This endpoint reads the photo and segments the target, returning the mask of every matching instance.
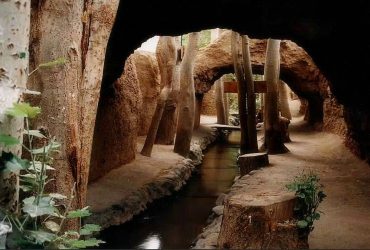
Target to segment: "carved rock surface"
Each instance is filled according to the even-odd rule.
[[[160,91],[160,77],[157,59],[154,53],[143,51],[135,51],[132,57],[135,65],[140,88],[142,96],[142,111],[140,114],[138,128],[138,135],[146,135],[150,126],[151,120],[155,110],[157,101]]]

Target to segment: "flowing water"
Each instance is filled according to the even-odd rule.
[[[101,232],[100,238],[108,243],[102,244],[102,248],[139,249],[156,249],[161,248],[170,249],[189,248],[197,236],[207,224],[206,222],[211,210],[215,205],[215,201],[220,194],[226,192],[232,184],[235,177],[238,171],[236,164],[236,159],[239,148],[239,144],[240,132],[234,131],[225,139],[214,144],[205,152],[205,156],[203,162],[199,167],[199,171],[190,178],[187,184],[183,189],[169,197],[163,198],[156,201],[149,205],[147,210],[135,217],[131,221],[119,226],[113,226]]]

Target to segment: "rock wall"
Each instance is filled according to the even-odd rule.
[[[323,130],[326,131],[345,137],[347,134],[347,126],[344,117],[344,112],[343,105],[339,104],[335,98],[332,97],[330,98],[325,99],[324,104],[324,119]]]
[[[344,118],[346,122],[348,130],[346,137],[345,144],[353,153],[357,155],[361,158],[366,160],[370,165],[370,116],[369,112],[365,109],[361,109],[356,107],[344,107]]]
[[[104,175],[109,171],[133,160],[135,157],[138,129],[138,127],[142,105],[142,100],[139,82],[134,62],[131,56],[126,62],[124,72],[120,78],[115,82],[112,89],[102,91],[99,103],[94,134],[92,154],[90,167],[89,182],[93,181]]]
[[[322,103],[327,94],[328,82],[324,76],[320,71],[306,51],[293,42],[284,39],[281,44],[281,79],[288,83],[289,87],[298,95],[308,101],[309,105],[309,114],[308,119],[311,124],[322,123],[323,115]],[[196,93],[202,93],[207,92],[215,81],[224,74],[233,72],[233,66],[230,46],[231,42],[231,31],[224,31],[221,35],[215,42],[200,50],[196,58],[194,71],[195,77]],[[253,73],[258,74],[263,74],[266,50],[266,40],[251,39],[250,44],[250,48]]]
[[[138,126],[138,134],[139,136],[147,134],[149,127],[151,123],[152,117],[156,108],[157,99],[159,95],[160,91],[160,77],[157,59],[155,54],[150,52],[142,51],[135,51],[132,57],[135,65],[140,88],[142,96],[142,108],[143,112],[140,113],[139,121]]]
[[[215,99],[215,89],[216,88],[212,87],[211,88],[209,91],[205,93],[203,98],[201,114],[204,115],[216,116],[217,115]]]

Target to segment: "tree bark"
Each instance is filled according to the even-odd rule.
[[[67,59],[66,65],[49,69],[44,69],[35,74],[35,78],[29,84],[34,89],[39,90],[42,94],[38,104],[42,109],[41,116],[36,120],[36,125],[45,127],[49,130],[50,134],[55,136],[62,145],[60,154],[55,158],[54,165],[57,170],[54,173],[56,181],[50,184],[53,191],[64,194],[69,194],[72,187],[76,181],[77,187],[76,200],[72,208],[85,206],[93,134],[100,92],[100,88],[105,54],[108,37],[115,18],[115,14],[118,6],[118,0],[95,0],[73,1],[52,0],[48,1],[40,1],[33,11],[35,17],[32,21],[33,31],[33,61],[35,65],[62,57]]]
[[[226,199],[223,215],[223,218],[218,239],[218,247],[222,249],[296,249],[304,246],[308,247],[307,239],[300,239],[299,230],[294,220],[294,208],[296,203],[296,199],[293,194],[284,190],[274,189],[266,189],[264,185],[262,190],[252,185],[249,187],[254,191],[250,192],[244,190],[230,196]]]
[[[0,1],[0,94],[0,134],[6,134],[18,138],[22,143],[23,139],[23,124],[24,120],[21,118],[10,118],[5,115],[5,110],[21,99],[22,92],[26,90],[26,84],[28,76],[29,50],[30,14],[31,0],[10,0],[8,1]],[[13,210],[17,210],[18,201],[19,181],[17,176],[13,174],[7,174],[0,172],[0,206],[7,209]],[[10,151],[20,157],[22,148],[19,144],[8,149],[0,147],[0,155],[2,151]]]
[[[240,172],[240,176],[243,176],[254,170],[258,169],[265,166],[269,165],[269,161],[267,153],[250,153],[248,154],[241,155],[238,157],[238,161]]]
[[[81,148],[80,152],[81,158],[80,164],[77,169],[77,189],[81,195],[81,202],[82,206],[86,206],[86,197],[93,140],[98,104],[99,101],[105,56],[108,40],[115,18],[119,2],[118,0],[92,0],[89,6],[85,7],[84,14],[90,16],[84,20],[84,33],[82,39],[86,43],[82,43],[82,65],[83,69],[80,90],[80,116],[79,120],[81,140]],[[89,27],[86,23],[90,23]]]
[[[158,100],[156,110],[153,116],[151,124],[141,153],[142,155],[150,157],[155,139],[157,135],[158,130],[164,111],[167,101],[172,90],[172,86],[173,78],[176,67],[175,67],[177,59],[177,51],[174,37],[169,37],[161,37],[158,43],[157,48],[157,57],[160,71],[161,75],[161,83],[164,87],[161,91],[160,96]]]
[[[200,124],[202,110],[202,106],[204,95],[205,94],[196,94],[195,99],[195,114],[194,129],[195,129],[199,128]]]
[[[244,74],[246,83],[247,101],[247,112],[248,140],[248,144],[249,152],[253,153],[258,152],[257,136],[256,125],[256,99],[254,91],[254,85],[252,69],[251,62],[249,46],[249,39],[246,35],[242,35],[242,50],[243,58]]]
[[[279,107],[281,114],[281,116],[286,118],[290,120],[292,119],[292,116],[290,111],[288,99],[288,95],[287,84],[283,81],[279,81],[278,85],[279,95]]]
[[[264,113],[265,117],[264,121],[265,133],[265,139],[264,146],[269,154],[273,154],[284,153],[288,151],[283,142],[283,139],[281,135],[279,119],[278,106],[278,87],[280,66],[280,40],[268,39],[267,46],[265,68],[264,77],[266,81],[267,88],[267,92],[265,95],[265,111]]]
[[[181,65],[180,82],[180,94],[181,92],[179,103],[179,115],[176,133],[176,137],[175,141],[174,152],[175,152],[187,158],[190,151],[190,145],[193,131],[195,116],[195,94],[193,73],[195,56],[197,52],[197,47],[199,35],[198,33],[189,33],[189,41],[187,49],[185,51],[184,57]]]
[[[178,39],[174,38],[175,43],[173,43],[174,47],[170,48],[171,58],[168,60],[175,60],[174,64],[173,69],[169,71],[168,81],[171,81],[171,92],[168,97],[166,101],[164,111],[161,119],[156,137],[155,143],[157,144],[172,145],[174,142],[174,137],[175,137],[178,113],[178,100],[180,88],[180,65],[181,59],[178,52],[179,48],[180,48]],[[160,55],[158,55],[158,46],[157,48],[157,56],[159,63],[160,71],[161,69]],[[161,85],[165,84],[163,81]],[[172,55],[173,52],[176,55]]]
[[[239,115],[241,131],[240,146],[240,154],[244,154],[248,152],[248,132],[246,100],[246,90],[247,84],[244,78],[242,66],[240,60],[239,45],[240,35],[233,31],[231,35],[231,45],[232,55],[234,67],[234,71],[237,79],[238,97],[238,101]]]
[[[215,84],[215,101],[216,105],[217,123],[220,124],[227,124],[226,115],[225,101],[224,92],[224,88],[222,76],[221,78],[216,81],[215,80],[214,86]],[[211,42],[212,42],[218,38],[220,34],[221,30],[219,29],[213,29],[211,32]]]

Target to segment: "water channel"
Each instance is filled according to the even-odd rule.
[[[240,132],[235,131],[225,137],[227,139],[220,140],[208,148],[205,154],[203,161],[198,170],[189,180],[187,184],[178,192],[169,197],[160,199],[150,204],[147,210],[135,217],[131,221],[119,226],[113,226],[101,232],[100,238],[108,243],[100,245],[102,248],[139,249],[157,249],[161,248],[170,249],[189,248],[197,236],[207,224],[207,220],[218,196],[228,190],[237,174],[236,158],[239,150],[239,144]]]

